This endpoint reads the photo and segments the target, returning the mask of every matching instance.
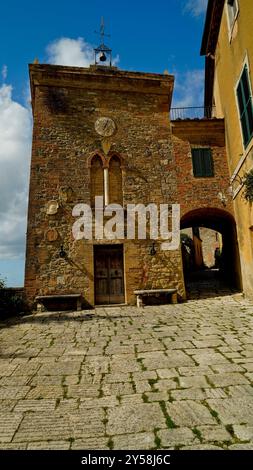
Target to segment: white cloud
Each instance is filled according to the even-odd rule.
[[[1,73],[2,75],[3,82],[5,82],[5,81],[7,77],[8,70],[6,65],[3,65]]]
[[[94,62],[94,52],[90,44],[86,43],[82,38],[75,39],[65,38],[60,38],[51,43],[47,48],[48,58],[48,62],[52,64],[70,66],[88,67],[92,63]]]
[[[60,38],[49,44],[46,50],[48,55],[47,63],[58,65],[72,66],[83,67],[89,67],[89,65],[94,64],[94,49],[92,45],[86,42],[85,42],[83,38],[74,39],[68,38]],[[119,58],[117,55],[112,61],[113,65],[115,65],[119,62]]]
[[[0,221],[0,259],[14,259],[24,257],[25,245],[27,203],[31,149],[32,121],[29,101],[31,93],[25,88],[25,95],[26,107],[22,105],[12,99],[12,86],[5,84],[7,76],[7,66],[3,65],[0,71],[0,77],[2,76],[3,83],[0,87]],[[48,45],[46,51],[49,63],[61,65],[87,67],[94,62],[94,48],[82,38],[75,39],[67,38],[60,38]],[[118,55],[113,61],[114,66],[119,60]]]
[[[172,107],[194,107],[203,106],[204,98],[204,70],[195,69],[197,70],[190,70],[181,74],[177,72],[175,74],[175,86],[173,98],[173,103]]]
[[[0,88],[0,165],[1,169],[0,174],[0,259],[10,259],[24,256],[26,225],[27,198],[28,188],[28,181],[31,145],[31,119],[29,110],[24,107],[12,99],[12,86],[4,84]]]
[[[208,0],[187,0],[185,1],[184,2],[183,11],[191,14],[192,16],[197,17],[205,13],[206,11]]]

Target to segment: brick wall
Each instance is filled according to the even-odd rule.
[[[233,206],[232,199],[228,198],[225,208],[218,197],[218,193],[222,192],[226,195],[230,182],[224,138],[224,119],[218,119],[210,120],[202,119],[204,120],[182,121],[174,121],[172,130],[173,134],[173,145],[177,176],[178,190],[181,206],[181,212],[182,216],[193,210],[201,208],[216,208],[229,213],[233,215]],[[193,174],[191,147],[211,147],[214,166],[214,177],[195,178]]]

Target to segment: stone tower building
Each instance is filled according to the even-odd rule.
[[[172,251],[161,251],[161,240],[126,239],[124,228],[122,239],[108,240],[104,236],[99,239],[74,239],[72,231],[73,223],[77,220],[72,209],[78,204],[88,204],[94,209],[95,196],[102,196],[106,206],[111,203],[123,204],[125,211],[127,204],[181,204],[182,227],[195,224],[217,229],[223,234],[227,251],[228,269],[238,270],[238,257],[236,253],[236,232],[233,217],[232,202],[228,201],[226,207],[216,195],[230,186],[224,143],[224,119],[180,120],[170,121],[169,117],[174,81],[174,76],[122,71],[112,67],[94,66],[83,68],[33,64],[30,68],[30,75],[34,124],[28,219],[25,290],[27,299],[31,305],[37,296],[63,294],[82,294],[84,305],[124,303],[135,304],[134,290],[152,288],[176,288],[179,298],[186,298],[181,253],[181,247]],[[212,158],[213,172],[201,175],[201,158],[206,158],[206,149]],[[200,165],[196,173],[196,165],[193,161],[193,153]]]

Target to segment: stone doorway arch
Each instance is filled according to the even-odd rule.
[[[215,277],[215,270],[218,277],[217,279],[221,281],[221,285],[225,285],[230,288],[242,291],[241,270],[240,259],[238,246],[236,224],[233,215],[227,211],[222,209],[214,208],[208,208],[201,208],[192,210],[184,214],[181,219],[181,232],[185,229],[192,228],[196,233],[196,229],[202,227],[216,231],[221,235],[222,243],[222,251],[221,249],[218,269],[213,269],[213,277]],[[210,269],[209,271],[203,266],[198,272],[193,269],[191,273],[187,273],[185,263],[184,264],[184,275],[186,283],[186,291],[189,284],[189,279],[194,280],[194,279],[199,280],[212,277]],[[212,288],[212,283],[210,283],[210,291]]]

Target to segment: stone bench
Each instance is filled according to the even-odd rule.
[[[75,300],[76,302],[76,310],[78,311],[82,310],[82,294],[78,293],[76,294],[59,294],[41,295],[37,296],[35,300],[37,301],[37,311],[41,311],[41,303],[44,307],[44,303],[48,301],[61,301]]]
[[[171,295],[171,300],[172,304],[176,304],[177,302],[177,289],[173,289],[175,288],[171,289],[156,289],[138,290],[134,291],[134,293],[137,297],[137,307],[142,307],[143,305],[143,297],[148,296],[150,296],[162,294],[167,294]]]

